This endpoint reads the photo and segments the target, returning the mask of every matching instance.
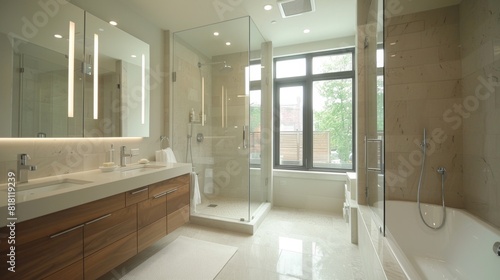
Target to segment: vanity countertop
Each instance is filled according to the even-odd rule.
[[[16,188],[15,197],[7,191],[7,184],[0,185],[0,228],[12,221],[17,223],[34,218],[114,195],[186,174],[191,173],[191,164],[181,163],[156,163],[152,162],[145,165],[135,164],[128,165],[127,167],[119,167],[110,172],[103,172],[99,169],[29,180],[29,183],[16,184]],[[68,182],[67,186],[63,188],[38,192],[24,191],[28,189],[36,190],[33,187],[50,183],[52,182]],[[15,209],[9,207],[9,199],[15,198]],[[9,210],[14,210],[14,215],[11,216]]]

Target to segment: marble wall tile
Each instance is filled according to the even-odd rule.
[[[428,143],[425,172],[426,176],[422,186],[421,201],[440,204],[441,194],[440,190],[441,180],[436,171],[438,166],[444,166],[448,170],[446,182],[447,205],[460,208],[464,206],[462,179],[462,143],[461,139],[462,127],[452,128],[443,115],[463,101],[461,91],[462,63],[460,57],[460,38],[458,5],[414,14],[390,18],[387,35],[386,68],[386,172],[387,187],[386,192],[387,199],[394,199],[416,201],[422,157],[420,145],[424,128],[426,128]]]

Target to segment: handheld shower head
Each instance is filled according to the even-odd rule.
[[[422,148],[426,148],[427,146],[426,134],[426,130],[424,127],[423,132],[423,136],[422,145],[421,143]]]

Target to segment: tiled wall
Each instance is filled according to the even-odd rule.
[[[441,204],[441,176],[435,170],[441,166],[446,168],[445,186],[446,206],[464,208],[462,133],[463,127],[454,127],[449,118],[454,114],[453,110],[462,103],[461,93],[462,87],[461,77],[462,67],[460,56],[460,26],[458,5],[429,11],[387,18],[386,23],[385,53],[386,57],[386,106],[385,110],[386,128],[386,199],[416,201],[422,154],[421,145],[424,127],[427,132],[428,146],[420,201]]]
[[[464,0],[460,5],[460,35],[461,39],[463,98],[462,104],[465,113],[462,119],[463,133],[464,182],[465,202],[465,209],[500,228],[500,86],[499,82],[500,76],[500,0]],[[454,125],[459,125],[458,118]]]

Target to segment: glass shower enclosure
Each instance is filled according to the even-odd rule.
[[[259,207],[267,205],[268,193],[262,174],[262,148],[265,144],[261,136],[262,126],[262,75],[264,67],[261,58],[262,54],[261,47],[266,42],[249,16],[173,33],[173,64],[174,80],[173,84],[171,145],[178,161],[192,163],[194,171],[197,175],[197,183],[192,191],[199,192],[201,201],[194,201],[190,215],[212,219],[222,219],[245,223],[250,222],[256,217]]]

